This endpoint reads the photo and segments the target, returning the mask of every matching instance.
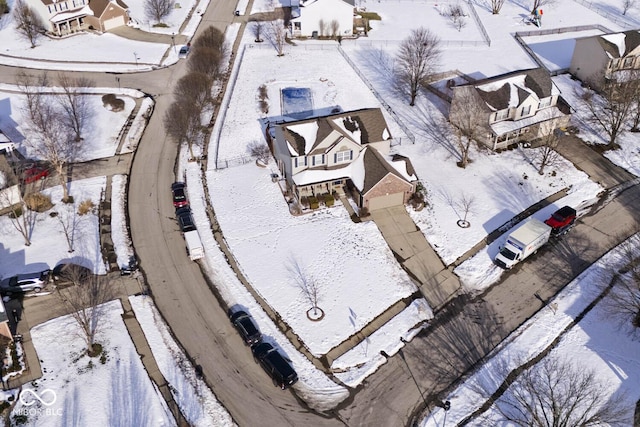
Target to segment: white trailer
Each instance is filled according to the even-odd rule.
[[[186,241],[187,252],[191,260],[195,261],[196,260],[204,257],[204,250],[199,234],[197,230],[193,230],[184,233],[185,243]]]
[[[535,252],[549,240],[552,227],[536,219],[531,219],[511,232],[504,245],[500,250],[494,261],[495,264],[504,269],[509,269]]]

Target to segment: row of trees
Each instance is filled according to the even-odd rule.
[[[212,87],[215,81],[219,79],[225,71],[224,60],[229,52],[224,39],[224,35],[217,29],[209,26],[194,42],[189,56],[188,65],[189,72],[178,80],[174,92],[174,101],[169,108],[164,117],[164,124],[166,132],[178,143],[187,142],[192,157],[193,159],[193,144],[199,141],[202,136],[201,114],[213,104]]]

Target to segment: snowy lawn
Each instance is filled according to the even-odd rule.
[[[278,185],[271,181],[269,169],[247,164],[208,174],[208,185],[219,222],[227,242],[252,286],[299,336],[313,355],[321,356],[363,327],[397,301],[412,294],[417,288],[398,264],[374,223],[353,223],[348,213],[341,205],[296,217],[291,215]],[[300,278],[295,271],[297,265],[306,279],[315,281],[319,290],[319,306],[325,313],[324,319],[317,322],[310,321],[305,313],[312,307],[297,284]]]
[[[63,189],[59,186],[46,189],[42,193],[49,195],[54,206],[50,210],[36,215],[32,233],[30,246],[25,246],[23,237],[13,226],[7,215],[0,216],[0,233],[5,250],[0,258],[0,271],[3,277],[8,277],[16,274],[51,269],[61,262],[72,262],[90,268],[97,274],[105,274],[106,270],[100,249],[98,218],[94,212],[83,215],[76,215],[80,203],[90,199],[97,208],[100,202],[100,196],[106,181],[106,177],[96,177],[88,179],[70,182],[69,192],[74,198],[74,205],[61,203]],[[62,221],[69,225],[73,235],[73,253],[69,253],[69,247],[63,231]],[[59,212],[57,217],[49,216],[52,211]]]
[[[110,111],[103,105],[102,95],[87,95],[88,104],[91,114],[84,130],[84,138],[72,162],[78,162],[114,156],[119,143],[118,136],[135,106],[135,100],[131,96],[119,95],[117,96],[125,102],[124,110],[118,112]],[[27,125],[25,107],[25,97],[19,93],[4,91],[0,92],[2,100],[3,109],[7,114],[0,114],[0,129],[15,143],[17,148],[25,157],[42,160],[43,159],[26,141],[37,141],[37,135],[32,134]],[[4,85],[2,89],[19,90],[16,86]],[[50,95],[50,102],[57,102],[54,95]]]
[[[13,416],[26,413],[29,426],[91,425],[100,426],[130,425],[141,426],[175,426],[175,421],[158,390],[151,381],[130,338],[121,316],[123,312],[119,301],[113,301],[104,305],[105,314],[102,332],[98,332],[96,342],[102,344],[104,357],[89,358],[85,353],[86,345],[75,320],[69,315],[57,318],[35,327],[31,331],[31,336],[39,358],[43,373],[42,377],[23,388],[22,400],[28,403],[36,401],[27,390],[32,390],[47,403],[54,402],[48,406],[38,403],[30,407],[19,402],[13,412]]]
[[[151,298],[147,296],[131,296],[129,299],[138,321],[143,329],[145,337],[151,348],[155,360],[165,379],[170,383],[173,396],[190,425],[198,427],[219,426],[231,426],[235,425],[230,415],[219,402],[203,380],[197,376],[193,367],[171,335],[169,330],[157,310]]]

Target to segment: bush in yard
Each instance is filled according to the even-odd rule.
[[[41,193],[30,193],[24,196],[24,200],[28,208],[33,211],[38,212],[44,212],[52,208],[53,204],[50,197]]]
[[[116,97],[115,94],[107,94],[103,95],[102,100],[104,107],[111,111],[116,112],[122,111],[125,105],[124,100]]]
[[[326,194],[322,197],[324,198],[324,202],[327,207],[330,207],[334,205],[335,200],[332,194]]]
[[[83,201],[79,204],[78,210],[78,214],[82,216],[91,213],[93,213],[95,209],[95,205],[91,199],[87,199]]]
[[[318,209],[319,207],[319,200],[314,196],[308,198],[309,202],[309,207],[312,209]]]

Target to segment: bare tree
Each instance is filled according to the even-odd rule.
[[[609,139],[608,146],[613,147],[619,135],[623,134],[625,130],[624,126],[626,121],[630,118],[637,98],[640,91],[638,85],[634,82],[626,82],[618,83],[611,81],[604,83],[601,90],[597,93],[589,88],[584,89],[580,94],[580,88],[576,88],[576,94],[580,102],[580,106],[589,112],[589,121],[594,125],[606,133]]]
[[[491,8],[492,14],[499,14],[505,2],[505,0],[491,0]]]
[[[613,319],[620,329],[628,333],[631,338],[640,339],[640,235],[636,234],[622,243],[620,246],[621,256],[626,265],[618,272],[614,272],[613,282],[607,297],[603,299],[602,304],[603,310],[607,318]],[[610,283],[603,283],[602,285],[606,287]]]
[[[204,46],[195,46],[193,49],[193,53],[190,57],[188,64],[189,71],[193,73],[200,73],[206,75],[212,82],[221,76],[224,71],[224,63],[223,65],[224,54],[220,50]]]
[[[265,23],[263,20],[256,18],[252,18],[251,20],[250,18],[251,26],[251,31],[255,38],[254,41],[260,43],[258,42],[263,42],[262,36]]]
[[[468,214],[471,213],[475,204],[476,200],[474,196],[463,192],[458,201],[458,206],[462,213],[462,217],[458,223],[461,227],[466,228],[471,224],[467,221]]]
[[[75,235],[79,225],[80,219],[76,212],[74,204],[63,204],[56,212],[55,216],[63,230],[68,247],[68,252],[72,254],[75,250],[74,247]]]
[[[320,37],[323,37],[325,33],[327,25],[324,20],[324,19],[320,18],[318,22],[319,34]]]
[[[266,36],[268,40],[277,51],[277,56],[284,56],[284,47],[286,43],[286,28],[282,19],[278,19],[269,22],[269,30]]]
[[[334,19],[329,23],[329,27],[331,32],[331,37],[335,38],[338,34],[340,25],[339,26],[339,21],[335,19]]]
[[[459,3],[454,4],[450,4],[447,11],[446,15],[450,18],[452,26],[460,32],[462,28],[466,27],[466,19],[465,21],[466,15],[462,7]]]
[[[73,135],[65,125],[61,113],[56,107],[55,102],[42,92],[42,86],[46,86],[46,74],[42,74],[39,78],[22,73],[18,75],[18,86],[26,100],[25,113],[24,117],[31,134],[25,143],[32,150],[40,157],[47,160],[55,169],[63,190],[63,201],[69,201],[69,196],[65,168],[67,164],[75,158],[79,146]]]
[[[626,14],[630,9],[635,7],[636,3],[636,0],[623,0],[621,1],[622,5],[623,15],[627,15]]]
[[[438,37],[426,28],[422,27],[417,29],[412,30],[411,35],[402,41],[397,59],[398,63],[397,71],[399,79],[409,88],[410,101],[409,105],[414,106],[420,85],[430,75],[434,72],[438,65],[441,53],[440,48],[440,43]]]
[[[222,52],[224,48],[225,44],[225,40],[224,35],[220,30],[212,26],[209,26],[195,39],[193,45],[196,46],[204,46],[220,50]]]
[[[25,246],[31,246],[31,237],[37,215],[37,211],[29,209],[20,194],[16,194],[6,191],[0,192],[0,197],[2,201],[2,205],[10,207],[10,211],[8,216],[12,225],[23,237]]]
[[[63,302],[78,325],[81,331],[82,336],[86,343],[88,356],[94,357],[99,354],[95,345],[95,341],[96,335],[103,325],[108,312],[104,304],[114,298],[114,293],[106,277],[102,276],[88,275],[79,273],[77,277],[67,276],[75,285],[62,289],[58,288],[57,293],[59,299]]]
[[[551,5],[556,3],[556,0],[533,0],[531,11],[532,15],[536,10],[539,10],[542,6],[546,6]]]
[[[7,3],[7,0],[0,0],[0,20],[3,14],[9,13],[9,7]]]
[[[459,166],[465,169],[470,160],[469,155],[473,141],[477,141],[482,135],[489,132],[487,118],[487,113],[483,110],[484,102],[476,102],[477,93],[473,87],[462,87],[454,89],[455,91],[450,110],[449,119],[451,123],[456,129],[456,137],[454,141],[460,156]]]
[[[197,72],[192,72],[185,75],[178,80],[174,92],[174,96],[179,102],[188,103],[194,103],[198,110],[201,111],[211,102],[211,90],[212,80],[205,74]]]
[[[320,298],[320,289],[317,280],[307,272],[303,268],[295,257],[291,255],[287,267],[292,279],[295,283],[311,306],[310,312],[312,311],[311,315],[315,318],[321,317],[323,313],[322,309],[320,309],[318,305]]]
[[[20,36],[30,42],[32,48],[34,48],[38,39],[45,33],[46,29],[42,21],[37,13],[23,0],[17,0],[14,6],[13,17],[16,23],[16,27]]]
[[[540,146],[535,155],[535,159],[538,164],[538,175],[544,175],[544,171],[545,167],[553,165],[557,163],[560,157],[557,152],[557,148],[559,143],[559,139],[555,131],[550,131],[547,135],[542,137]]]
[[[264,164],[268,164],[271,156],[271,152],[268,146],[263,142],[257,141],[253,141],[248,145],[247,149],[251,156],[255,157],[259,160]]]
[[[58,76],[58,84],[62,87],[63,95],[57,98],[62,109],[62,119],[65,125],[72,131],[75,136],[75,141],[78,142],[84,139],[83,134],[89,122],[94,115],[94,111],[90,102],[89,95],[82,89],[93,87],[95,82],[85,77],[71,77],[67,74],[61,72]]]
[[[171,11],[175,6],[175,0],[144,0],[144,7],[145,15],[149,20],[154,20],[159,23],[165,18],[170,15]]]
[[[183,142],[187,142],[191,157],[194,158],[193,145],[197,140],[201,130],[200,117],[201,112],[193,102],[177,101],[171,104],[164,118],[164,124],[165,130],[179,145]]]
[[[630,408],[625,406],[626,400],[617,396],[609,397],[609,386],[599,381],[595,371],[554,356],[547,356],[542,361],[530,368],[525,370],[511,383],[509,379],[502,385],[509,388],[496,400],[495,407],[503,420],[522,427],[589,426],[623,426],[629,424]]]

